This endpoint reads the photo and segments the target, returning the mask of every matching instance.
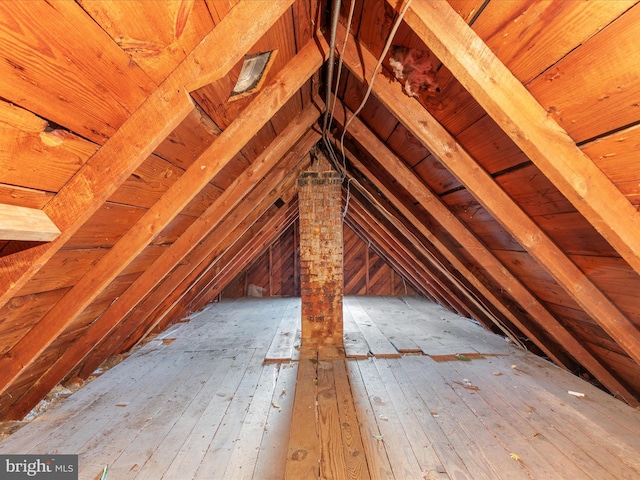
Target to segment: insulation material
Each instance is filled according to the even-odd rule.
[[[404,89],[408,96],[418,97],[425,92],[436,93],[441,92],[435,74],[436,63],[431,55],[429,51],[398,46],[392,46],[389,62],[397,79],[405,79]]]

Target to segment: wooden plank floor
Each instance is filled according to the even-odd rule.
[[[529,353],[521,351],[477,325],[419,298],[345,298],[348,321],[346,352],[355,352],[352,358],[299,347],[299,299],[246,299],[216,303],[187,322],[175,326],[96,379],[1,442],[0,453],[79,453],[80,479],[94,480],[109,464],[109,479],[305,479],[309,478],[364,479],[640,479],[640,412],[630,408],[578,378]],[[467,361],[455,360],[455,354],[492,354]],[[586,394],[582,399],[569,394],[569,390]]]

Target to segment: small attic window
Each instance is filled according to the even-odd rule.
[[[231,93],[230,100],[234,100],[250,94],[259,89],[266,76],[267,71],[270,66],[270,61],[275,55],[276,51],[272,51],[249,55],[246,55],[244,61],[239,77],[233,90]]]

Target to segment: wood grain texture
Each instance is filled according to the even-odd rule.
[[[269,175],[270,171],[308,128],[317,117],[318,111],[311,106],[278,140],[274,146],[226,191],[218,201],[213,203],[202,216],[163,253],[124,294],[118,296],[120,301],[109,305],[109,308],[82,338],[74,344],[47,374],[46,378],[40,379],[37,387],[22,402],[35,403],[43,396],[86,356],[95,345],[100,343],[138,304],[211,230],[215,229],[240,202],[254,186],[255,178],[271,177],[262,191],[266,193],[274,187],[289,168],[282,169],[280,175]],[[75,289],[90,277],[93,287],[91,297],[84,299],[85,306],[93,300],[99,292],[95,287],[98,280],[93,271],[75,284]],[[112,265],[112,276],[120,274],[122,270],[122,264],[108,262],[109,253],[101,261],[103,265]],[[77,308],[77,298],[74,302],[75,314],[67,316],[67,323],[84,308]],[[253,205],[261,199],[251,198],[246,205]],[[109,282],[104,279],[105,273],[101,271],[103,289]],[[299,158],[292,154],[289,161],[297,163]],[[244,215],[235,215],[239,220],[249,213],[244,209]],[[128,248],[130,243],[121,244]]]
[[[287,4],[272,1],[257,21],[246,22],[248,18],[255,20],[253,7],[244,2],[236,8],[180,64],[163,84],[152,92],[142,104],[128,119],[125,126],[114,133],[105,146],[96,153],[46,206],[46,211],[63,233],[56,242],[49,245],[37,247],[13,256],[11,264],[0,258],[0,273],[2,280],[2,290],[0,304],[4,303],[22,287],[33,275],[83,224],[187,115],[194,107],[184,83],[198,80],[205,83],[224,76],[241,57],[246,49],[256,41],[287,8]],[[211,45],[222,45],[231,40],[235,41],[236,48],[231,54],[220,57],[210,58],[209,53]],[[59,2],[60,8],[79,8],[75,3]],[[242,24],[250,25],[249,29],[243,29],[242,35],[235,33]],[[207,80],[202,77],[205,71]]]
[[[511,1],[502,5],[489,3],[474,23],[472,28],[495,54],[524,85],[528,83],[550,67],[560,61],[573,50],[579,48],[633,5],[635,0],[610,2],[605,0],[587,3],[579,2],[563,2],[559,1],[543,2]],[[454,8],[458,2],[450,1]],[[562,35],[557,34],[562,30]]]
[[[346,467],[339,478],[428,478],[441,480],[482,478],[520,480],[534,478],[636,478],[640,469],[636,453],[640,447],[638,412],[580,378],[558,368],[528,352],[511,349],[508,355],[439,363],[424,355],[407,355],[396,359],[328,360],[312,363],[308,356],[299,362],[265,365],[261,361],[278,326],[278,318],[264,312],[283,312],[294,299],[254,299],[219,302],[148,343],[136,352],[0,443],[3,453],[54,451],[70,448],[81,453],[80,476],[90,478],[108,464],[119,477],[145,479],[192,477],[226,469],[229,478],[284,478],[289,449],[295,436],[312,444],[315,478],[319,478],[319,458],[342,449]],[[457,333],[441,333],[438,321],[426,320],[435,306],[417,298],[360,299],[365,309],[396,314],[399,330],[406,336],[440,332],[446,343],[455,341]],[[341,440],[320,451],[315,401],[322,402],[328,435]],[[453,316],[449,322],[473,331],[479,327]],[[584,399],[568,395],[568,390],[585,393]],[[296,370],[305,369],[296,384]],[[515,461],[509,453],[516,453],[522,461]],[[303,395],[309,403],[298,403]],[[319,366],[325,370],[316,378]]]
[[[138,308],[125,317],[122,325],[109,336],[104,331],[100,334],[104,339],[92,353],[88,363],[93,366],[85,369],[88,373],[125,341],[128,349],[161,322],[169,323],[178,319],[168,315],[170,310],[185,298],[192,302],[207,294],[214,296],[257,254],[250,240],[253,234],[257,236],[253,240],[259,242],[262,235],[271,241],[280,234],[281,229],[285,229],[290,225],[278,216],[257,234],[249,229],[275,199],[270,195],[248,214],[246,209],[240,209],[244,214],[232,215],[219,227],[226,232],[231,232],[241,237],[249,230],[248,240],[238,245],[247,247],[238,252],[233,252],[230,261],[220,257],[232,246],[236,244],[235,237],[217,235],[215,231],[210,234],[200,246],[196,249],[141,303]],[[220,276],[227,276],[227,280],[218,285],[213,284]],[[85,342],[83,348],[85,352],[91,350],[93,344]],[[97,330],[103,330],[110,324],[102,323]],[[114,306],[114,312],[121,306]],[[223,270],[220,264],[228,267]],[[139,279],[140,284],[146,279]],[[237,260],[236,254],[242,258]]]
[[[413,5],[405,20],[474,96],[487,112],[554,184],[635,269],[640,273],[640,240],[636,233],[640,228],[640,214],[591,160],[579,150],[560,125],[553,120],[544,107],[550,105],[537,94],[534,85],[530,86],[531,95],[502,63],[464,23],[445,1]],[[585,49],[578,49],[574,74],[584,79],[584,60],[579,57],[586,54]],[[623,115],[616,115],[617,125],[603,130],[606,132],[612,129],[637,120],[637,111],[626,108],[634,118],[619,118]],[[619,21],[640,25],[634,18],[640,15],[640,7],[629,10]],[[607,38],[612,29],[606,29],[593,39],[606,45],[612,44]],[[597,49],[591,50],[590,55],[610,61],[612,56],[603,52],[596,53]],[[634,88],[640,88],[640,82],[631,80],[628,94],[635,99]],[[627,70],[635,72],[635,67],[621,66],[622,76],[628,75]],[[626,105],[630,100],[623,94],[620,101]],[[565,107],[558,104],[553,106],[567,114]],[[611,111],[621,110],[614,104],[610,104]],[[633,35],[633,28],[627,28],[624,32]],[[442,19],[442,23],[433,22],[433,18]],[[586,111],[583,103],[578,110]],[[454,29],[462,33],[451,35]],[[565,86],[564,92],[573,91]],[[463,51],[468,52],[463,56],[458,53]],[[497,82],[502,88],[494,88]],[[604,132],[598,129],[594,135]],[[579,136],[573,135],[575,142]],[[550,94],[547,88],[545,94]]]
[[[75,285],[73,295],[67,295],[64,301],[58,303],[56,307],[62,315],[50,313],[57,320],[58,328],[49,323],[37,329],[32,329],[31,339],[23,339],[31,353],[22,352],[32,360],[25,360],[25,366],[38,356],[84,307],[146,246],[149,242],[213,177],[237,152],[240,145],[249,140],[284,102],[293,95],[322,62],[322,55],[314,43],[309,43],[276,79],[277,88],[269,89],[260,94],[252,104],[253,115],[250,122],[240,121],[235,123],[222,134],[210,149],[203,153],[196,165],[192,166],[169,191],[166,195],[151,208],[134,227],[128,230],[121,240],[93,270],[90,276],[85,276],[82,281]],[[11,361],[16,374],[20,369],[17,363]],[[9,387],[10,379],[7,375],[5,386],[2,391]],[[68,316],[70,306],[76,314]],[[96,289],[95,281],[101,283],[101,288]]]
[[[160,84],[169,74],[213,28],[214,24],[204,2],[189,2],[185,1],[175,2],[153,1],[149,2],[80,0],[79,4],[101,28],[105,30],[113,40],[156,84]]]
[[[584,290],[578,293],[572,286],[578,284],[576,279],[564,283],[567,292],[583,304],[583,308],[593,316],[622,346],[631,322],[625,317],[607,299],[602,300],[611,307],[610,313],[597,315],[591,308],[599,309],[605,304],[600,301],[591,303],[595,297],[602,299],[604,295],[591,284],[570,260],[555,246],[546,242],[544,249],[547,253],[553,252],[553,262],[540,259],[540,263],[551,269],[559,268],[558,259],[563,258],[563,270],[575,273],[580,279],[580,286],[589,290],[587,295]],[[421,137],[427,146],[434,138],[435,130],[441,130],[440,126],[428,113],[417,111],[408,104],[409,100],[392,91],[390,86],[377,82],[374,92],[389,108],[396,112],[396,116],[407,126],[414,125],[416,133],[428,127],[430,134]],[[524,223],[531,225],[532,221],[522,213],[516,213],[517,209],[511,200],[503,199],[495,209],[490,209],[501,222],[519,242],[529,249],[533,246],[539,249],[540,243],[546,238],[536,226],[533,231],[534,235],[524,239]],[[564,329],[553,328],[548,330],[553,334],[561,336],[561,342],[580,354],[577,358],[591,364],[591,369],[601,372],[596,376],[603,377],[603,383],[612,385],[615,391],[626,390],[591,354]],[[488,200],[494,201],[500,196],[505,195],[502,191],[491,186],[495,184],[492,179],[477,166],[470,165],[467,172],[469,181],[462,182],[469,187],[469,183],[482,183],[483,188],[491,188],[491,193],[474,192],[475,196],[483,199],[484,206]],[[440,152],[439,158],[455,174],[455,165],[450,161],[456,158],[468,157],[464,151],[455,147],[456,143],[449,135],[441,132],[447,140],[440,146],[433,144],[429,145],[432,152]],[[347,66],[355,73],[363,68],[359,55],[358,59],[346,57]],[[510,214],[509,223],[515,219],[514,215],[519,215],[518,226],[507,226],[507,220],[503,214],[507,204],[515,208]],[[493,259],[493,266],[489,271],[496,275],[509,275],[504,268],[490,256],[484,259]],[[537,314],[556,324],[549,315],[545,315],[538,302],[525,301],[521,305],[536,305]],[[611,312],[620,323],[611,330]],[[462,228],[457,236],[463,238],[469,234],[466,228]],[[364,62],[365,68],[372,69],[373,60],[370,58]],[[532,298],[523,286],[519,294]],[[443,218],[451,217],[451,213],[446,208],[443,212]],[[624,349],[630,354],[635,348],[628,344]],[[400,105],[406,105],[405,114],[399,111]],[[414,187],[411,191],[419,191],[418,187]],[[634,402],[632,394],[628,400]],[[585,300],[592,305],[584,305]],[[476,249],[468,249],[471,253]],[[432,201],[434,207],[438,204]],[[523,285],[518,281],[517,286]],[[419,113],[420,120],[416,119]],[[532,244],[531,239],[537,243]]]
[[[117,46],[98,25],[91,20],[76,2],[38,2],[27,4],[19,3],[13,4],[3,3],[0,15],[12,21],[3,24],[0,35],[3,40],[3,57],[10,59],[1,66],[0,96],[102,145],[155,88],[155,84]]]
[[[302,351],[298,371],[292,421],[289,436],[287,460],[284,478],[294,480],[305,478],[319,478],[320,468],[320,437],[319,426],[315,418],[314,412],[316,408],[315,403],[317,397],[318,379],[316,352],[312,352],[307,349]]]
[[[52,241],[60,235],[60,231],[47,215],[42,210],[5,204],[0,204],[0,240],[36,241],[47,242]]]
[[[637,99],[640,92],[640,76],[635,65],[640,54],[640,50],[635,40],[640,30],[640,6],[635,5],[613,22],[549,69],[541,76],[527,85],[527,88],[548,114],[577,142],[603,135],[625,126],[637,123],[640,118],[639,108],[630,108],[637,104]],[[570,93],[577,88],[581,93],[579,102]],[[616,6],[622,9],[626,4]],[[606,2],[604,8],[608,10]]]
[[[97,149],[96,145],[60,128],[50,128],[47,121],[15,105],[0,101],[0,143],[4,146],[0,151],[0,183],[57,193]]]
[[[637,206],[640,202],[640,160],[637,152],[640,148],[640,126],[637,125],[581,146],[582,151],[590,157],[593,161],[621,191],[631,203]]]

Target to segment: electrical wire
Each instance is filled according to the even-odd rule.
[[[407,0],[396,20],[390,33],[382,53],[378,60],[378,61],[372,72],[371,78],[369,82],[368,88],[360,105],[349,119],[346,121],[341,138],[341,145],[343,160],[345,156],[344,151],[344,138],[349,126],[355,117],[357,117],[364,107],[371,93],[377,73],[389,49],[402,20],[412,1],[413,0]]]
[[[367,90],[360,105],[349,119],[345,123],[340,140],[340,146],[342,158],[342,164],[346,176],[346,157],[344,149],[344,139],[349,126],[354,118],[358,116],[364,107],[372,91],[375,80],[379,69],[391,46],[392,42],[406,12],[407,12],[412,0],[407,0],[394,23],[381,54],[372,72],[370,82],[369,80]],[[347,199],[349,199],[350,191],[350,183],[347,181]],[[343,218],[346,217],[348,209],[348,201],[343,212]],[[345,40],[345,47],[348,36],[348,30]]]
[[[485,304],[482,299],[478,297],[465,285],[456,277],[452,275],[442,261],[427,248],[422,243],[415,235],[411,234],[412,240],[415,245],[419,245],[423,254],[431,260],[431,264],[454,283],[460,290],[466,292],[469,299],[489,317],[493,322],[512,342],[523,350],[528,350],[522,341],[499,319],[491,311]],[[401,231],[401,222],[390,212],[355,178],[345,171],[343,172],[349,177],[348,186],[351,181],[357,186],[359,191],[368,199],[371,204],[375,205],[378,209],[389,222]],[[347,203],[351,193],[347,190]]]
[[[333,78],[328,72],[326,84],[327,93],[325,107],[325,119],[329,119],[323,123],[322,134],[322,139],[330,158],[329,159],[336,168],[336,170],[340,170],[338,167],[338,159],[332,144],[327,137],[327,131],[330,130],[333,120],[336,103],[337,103],[335,94],[332,109],[329,109],[331,87],[333,83]],[[343,59],[348,39],[348,35],[346,35],[343,44],[338,61],[338,68],[335,85],[336,92],[340,82],[341,73],[344,61]],[[352,0],[347,23],[347,33],[351,30],[356,1]],[[332,53],[335,49],[335,41],[336,31],[332,31],[331,36],[333,40],[331,49]],[[345,176],[342,175],[341,181],[345,181]],[[334,27],[337,29],[337,22]]]
[[[329,124],[333,121],[334,113],[337,103],[337,89],[339,88],[342,69],[344,62],[344,55],[349,37],[349,33],[351,29],[354,11],[355,11],[355,0],[351,2],[347,25],[346,32],[342,48],[340,53],[335,85],[336,94],[334,96],[333,103],[331,108]],[[337,162],[337,157],[333,149],[331,142],[327,142],[331,149],[333,156]],[[343,156],[343,166],[346,171],[346,163]],[[343,182],[344,180],[344,174],[343,176]]]

